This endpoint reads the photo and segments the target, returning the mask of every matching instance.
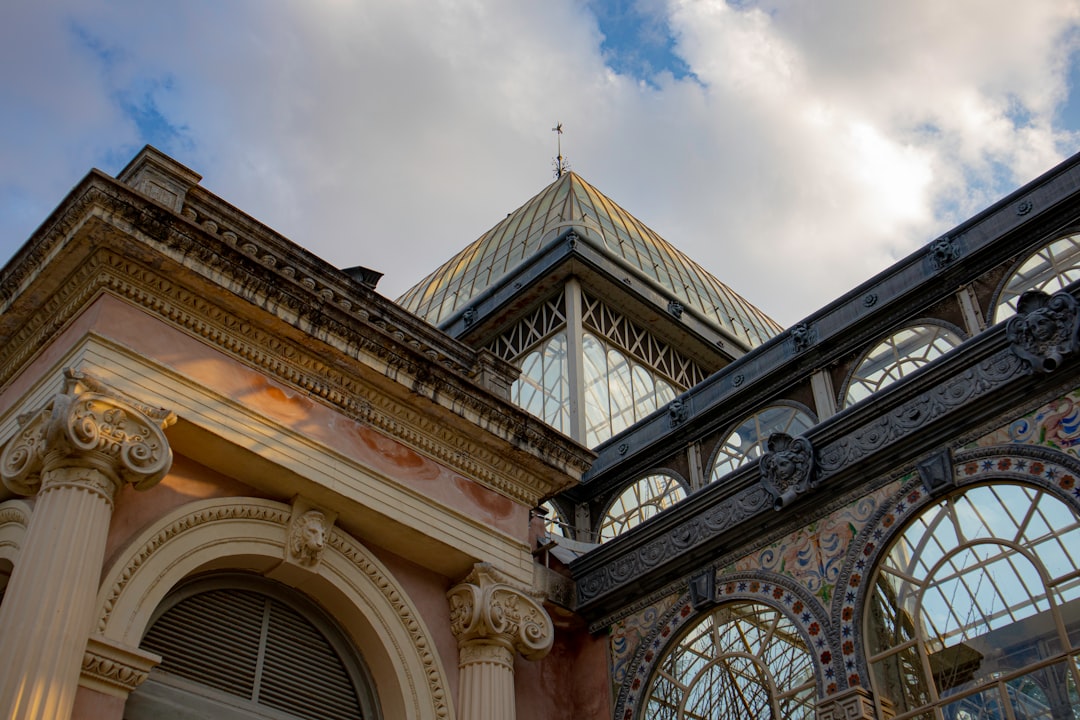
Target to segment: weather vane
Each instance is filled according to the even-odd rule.
[[[558,155],[554,162],[555,172],[555,178],[561,178],[564,173],[569,170],[569,164],[562,155],[561,148],[561,136],[563,133],[563,126],[561,122],[557,122],[552,131],[556,133],[558,138]]]

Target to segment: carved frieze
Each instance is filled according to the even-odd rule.
[[[1010,319],[1006,326],[1006,335],[1014,351],[1034,371],[1046,373],[1057,369],[1065,356],[1075,351],[1078,341],[1078,316],[1077,303],[1071,294],[1063,291],[1051,296],[1038,290],[1029,290],[1020,295],[1017,304],[1017,314]]]

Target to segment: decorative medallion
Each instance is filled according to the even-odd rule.
[[[789,504],[798,496],[814,486],[814,459],[813,448],[809,440],[804,437],[794,438],[784,432],[770,434],[767,443],[768,452],[764,453],[759,461],[762,483],[775,498],[774,507],[778,511]]]
[[[1051,296],[1035,289],[1022,293],[1017,303],[1017,314],[1006,324],[1006,336],[1011,343],[1012,351],[1029,366],[1030,370],[1046,373],[1051,372],[1059,367],[1064,356],[1076,350],[1078,339],[1077,302],[1069,293],[1062,291]]]

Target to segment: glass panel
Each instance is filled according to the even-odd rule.
[[[1033,289],[1052,294],[1062,289],[1080,277],[1080,235],[1071,235],[1053,241],[1035,253],[1020,266],[1009,279],[1004,288],[995,310],[993,321],[997,323],[1016,313],[1016,300],[1024,291]]]
[[[861,400],[893,383],[944,354],[961,343],[963,339],[953,331],[937,325],[927,325],[906,328],[889,337],[871,350],[863,359],[850,380],[844,403],[845,407]]]
[[[812,658],[794,625],[778,610],[755,603],[741,603],[717,608],[691,627],[658,663],[647,694],[645,717],[684,720],[742,718],[796,718],[809,720],[814,717],[815,693]]]
[[[1065,659],[1080,638],[1080,598],[1071,597],[1080,569],[1074,559],[1078,516],[1059,499],[1036,488],[1006,483],[976,487],[926,508],[893,543],[878,569],[865,617],[874,686],[902,712],[931,706],[936,691],[945,718],[1080,718],[1069,688],[1075,687],[1076,673]]]
[[[612,539],[656,514],[682,500],[685,496],[685,492],[679,482],[673,477],[662,474],[655,474],[640,479],[625,490],[613,503],[603,519],[599,532],[599,541],[603,542]]]

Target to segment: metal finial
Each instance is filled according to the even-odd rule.
[[[563,126],[561,122],[557,122],[552,131],[556,133],[558,138],[558,155],[554,162],[555,172],[555,177],[560,178],[565,172],[569,170],[569,164],[562,155],[561,150],[561,136],[563,133]]]

